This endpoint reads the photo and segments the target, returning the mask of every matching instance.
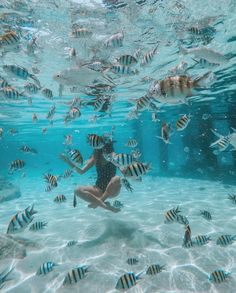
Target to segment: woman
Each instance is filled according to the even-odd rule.
[[[65,162],[71,167],[79,174],[83,174],[88,171],[91,167],[96,166],[97,176],[96,182],[94,186],[82,186],[77,188],[74,192],[74,206],[76,206],[76,196],[78,196],[84,200],[90,203],[87,207],[94,208],[98,206],[103,208],[118,213],[119,209],[112,207],[109,203],[104,201],[109,197],[115,197],[119,194],[121,187],[120,177],[116,176],[116,167],[112,163],[105,160],[103,154],[109,154],[113,152],[113,145],[111,140],[104,145],[103,149],[95,149],[91,158],[87,161],[86,165],[82,168],[77,167],[68,157],[63,154],[61,155],[61,159]]]

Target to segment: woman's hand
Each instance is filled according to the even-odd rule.
[[[65,163],[70,164],[71,164],[71,162],[69,158],[64,154],[62,154],[64,153],[60,154],[60,157]]]

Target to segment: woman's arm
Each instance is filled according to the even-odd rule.
[[[92,167],[93,167],[95,163],[95,159],[93,155],[87,162],[86,165],[82,168],[77,167],[76,164],[73,163],[66,155],[62,154],[60,156],[61,159],[77,172],[77,173],[82,174],[83,174]]]

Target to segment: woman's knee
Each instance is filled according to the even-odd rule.
[[[76,195],[80,195],[84,193],[84,187],[77,187],[74,191],[74,192]]]
[[[121,187],[121,181],[119,176],[115,176],[111,179],[110,183],[111,183],[116,186],[119,187]]]

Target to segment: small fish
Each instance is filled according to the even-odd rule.
[[[147,95],[143,96],[140,98],[136,100],[136,104],[135,106],[137,111],[143,111],[149,109],[150,109],[150,105],[152,104],[152,98]]]
[[[216,270],[212,272],[209,276],[209,280],[213,282],[214,283],[220,284],[221,283],[227,280],[227,279],[230,275],[232,273],[228,272],[227,272],[223,270],[219,269],[220,270]]]
[[[0,75],[0,88],[10,87],[9,83],[2,77]]]
[[[104,43],[106,47],[112,47],[116,48],[118,47],[122,47],[123,45],[124,34],[123,31],[118,33],[117,33],[108,38]]]
[[[3,65],[3,70],[9,74],[12,74],[17,77],[21,78],[25,80],[29,78],[33,79],[37,84],[40,88],[40,83],[36,76],[30,73],[29,72],[27,69],[21,66],[15,65]]]
[[[226,246],[232,244],[236,239],[236,235],[229,235],[225,234],[227,235],[221,235],[221,236],[217,238],[216,243],[218,245],[222,246]]]
[[[92,31],[86,28],[77,28],[73,30],[71,35],[73,36],[71,37],[78,38],[86,38],[91,37],[93,33],[92,32]]]
[[[2,289],[5,284],[5,282],[12,280],[7,278],[9,274],[13,271],[14,267],[13,267],[9,270],[5,270],[0,273],[0,289]]]
[[[1,89],[0,90],[0,96],[2,96],[4,98],[12,100],[16,100],[19,99],[19,98],[21,95],[17,90],[12,87],[8,86],[9,87],[5,87]]]
[[[36,275],[45,275],[52,271],[55,266],[56,266],[58,265],[50,261],[49,261],[47,262],[46,262],[41,265],[36,273]]]
[[[39,92],[40,88],[33,83],[27,83],[24,87],[25,91],[30,94],[37,94]]]
[[[130,138],[126,144],[124,145],[128,147],[135,148],[138,144],[138,142],[134,139]]]
[[[200,211],[200,213],[205,219],[209,221],[210,220],[212,220],[212,217],[209,211],[205,210],[201,210],[203,211]]]
[[[56,110],[55,103],[50,109],[48,113],[47,114],[46,119],[51,120],[52,120]]]
[[[74,240],[70,240],[72,241],[68,241],[66,245],[67,247],[71,247],[77,245],[78,243],[78,241]]]
[[[210,148],[213,148],[220,152],[222,152],[226,150],[230,144],[230,140],[229,136],[221,136],[218,140],[210,145]]]
[[[77,149],[72,149],[74,150],[70,150],[68,153],[69,156],[72,161],[78,164],[83,164],[83,158],[79,150]]]
[[[72,143],[72,139],[73,139],[72,135],[65,135],[64,137],[65,139],[64,144],[67,145],[73,144]]]
[[[151,265],[147,268],[146,273],[148,275],[155,275],[163,271],[164,269],[165,271],[165,265],[164,265],[155,264]]]
[[[20,151],[24,152],[25,153],[29,153],[36,154],[37,152],[35,149],[31,148],[26,145],[25,145],[21,147],[20,146]]]
[[[99,136],[95,134],[88,134],[87,139],[87,143],[88,141],[89,145],[95,149],[99,149],[103,148],[105,144],[105,140],[103,136]]]
[[[187,226],[189,223],[189,222],[186,216],[180,215],[178,213],[176,220],[177,222],[183,225]]]
[[[121,209],[123,207],[124,207],[123,203],[119,202],[121,201],[116,200],[112,203],[113,207]]]
[[[157,45],[154,49],[146,53],[143,57],[141,61],[141,66],[144,66],[150,63],[152,62],[150,61],[152,61],[154,57],[157,52],[157,47],[158,47]]]
[[[194,238],[195,239],[194,242],[195,242],[197,246],[201,246],[206,244],[212,239],[208,236],[204,235],[199,235]]]
[[[65,118],[65,122],[69,122],[75,119],[80,117],[81,115],[80,109],[77,107],[73,106],[67,114]]]
[[[182,247],[186,248],[190,248],[194,247],[195,243],[191,240],[187,241],[184,240],[182,246]]]
[[[131,164],[135,162],[136,160],[133,156],[132,154],[125,154],[123,153],[117,154],[113,152],[114,153],[107,154],[103,154],[104,158],[108,161],[112,162],[115,166],[120,167],[126,167]]]
[[[128,258],[126,262],[130,265],[135,265],[140,261],[138,259],[134,258]]]
[[[20,169],[22,169],[25,165],[25,161],[18,159],[13,161],[12,161],[10,165],[10,171],[14,171]]]
[[[45,181],[49,184],[54,187],[57,187],[58,183],[57,182],[57,177],[55,175],[49,174],[45,174],[44,177]]]
[[[121,170],[121,171],[125,177],[129,177],[140,178],[141,176],[146,174],[150,169],[150,164],[138,162],[134,162],[136,163],[131,164],[126,167],[122,169]]]
[[[182,246],[186,248],[190,248],[193,247],[194,244],[191,239],[191,229],[189,225],[188,224],[185,228],[185,232],[183,240],[183,242]]]
[[[106,102],[106,100],[102,98],[100,98],[96,100],[94,104],[94,111],[98,111],[97,112],[101,111],[103,107]]]
[[[176,130],[179,131],[183,131],[188,125],[190,121],[191,117],[190,115],[186,115],[186,114],[182,116],[176,121]]]
[[[32,224],[29,228],[29,230],[34,231],[38,231],[44,229],[45,226],[47,226],[47,222],[36,222]]]
[[[44,135],[47,131],[47,128],[42,128],[42,132]]]
[[[158,116],[156,112],[153,112],[151,115],[152,119],[152,123],[153,122],[161,121],[158,119]]]
[[[144,272],[137,273],[139,274],[135,274],[132,272],[128,273],[126,273],[119,278],[115,287],[115,289],[120,290],[126,290],[136,285],[138,280],[142,278],[140,277],[143,273]]]
[[[71,285],[76,283],[80,280],[86,277],[86,275],[88,272],[88,266],[84,266],[86,265],[82,266],[72,269],[71,272],[68,272],[63,282],[63,285]]]
[[[117,58],[117,61],[120,65],[129,66],[137,63],[137,59],[131,55],[122,55],[121,57]]]
[[[228,199],[230,199],[235,205],[236,203],[236,194],[228,194]]]
[[[133,192],[133,188],[129,182],[126,178],[121,178],[121,184],[125,187],[127,191],[132,192]]]
[[[186,49],[182,47],[181,46],[180,51],[183,55],[189,54],[193,54],[196,58],[202,58],[206,60],[211,63],[220,64],[224,64],[228,62],[228,59],[222,54],[211,49],[205,47]]]
[[[59,203],[65,202],[66,201],[66,197],[62,194],[63,195],[58,195],[54,198],[54,202]]]
[[[1,126],[0,128],[0,139],[2,139],[4,131],[4,130]]]
[[[35,112],[34,114],[33,112],[32,117],[32,122],[37,122],[38,120],[38,118]]]
[[[0,36],[0,48],[7,48],[18,45],[20,41],[20,38],[17,33],[13,31],[10,31],[4,34],[5,35]]]
[[[10,128],[12,129],[9,129],[9,133],[12,135],[14,135],[18,133],[18,130],[14,128]]]
[[[41,90],[42,95],[46,98],[51,100],[52,98],[53,100],[53,93],[50,89],[46,88],[45,88]]]
[[[171,134],[172,129],[171,125],[166,123],[165,121],[162,125],[161,130],[161,136],[155,136],[158,138],[162,139],[166,144],[170,144],[170,137],[172,133]]]
[[[164,222],[166,223],[170,223],[175,222],[177,221],[178,215],[181,211],[180,212],[178,205],[177,208],[174,208],[169,210],[164,214],[165,220]]]
[[[71,177],[73,173],[73,170],[69,169],[65,170],[65,171],[62,176],[64,179]]]
[[[135,75],[139,73],[137,69],[131,69],[131,67],[122,65],[112,65],[110,69],[113,73],[123,75]]]

